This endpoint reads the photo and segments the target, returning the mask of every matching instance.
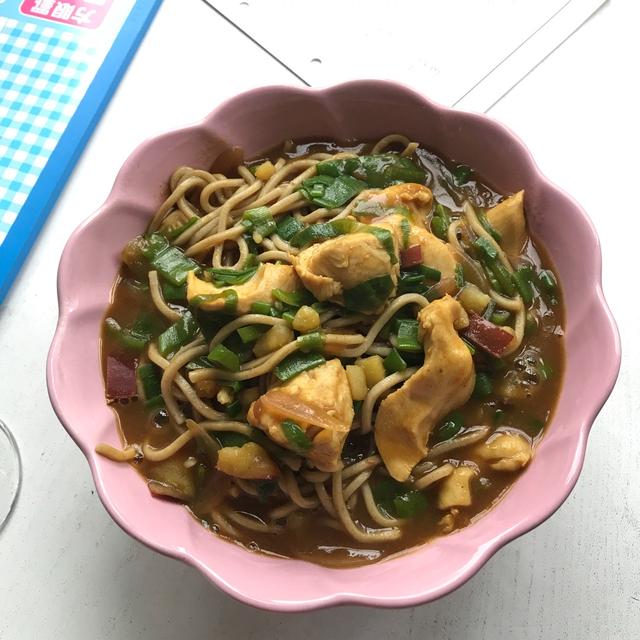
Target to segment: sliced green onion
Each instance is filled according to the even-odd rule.
[[[506,416],[506,412],[502,409],[499,408],[495,410],[493,417],[493,421],[496,426],[498,426],[502,424],[503,423]]]
[[[199,331],[199,326],[192,314],[187,311],[178,321],[158,336],[158,351],[164,356],[176,351],[181,347],[194,340]]]
[[[206,303],[215,301],[219,299],[224,299],[224,311],[227,313],[235,313],[237,308],[238,298],[237,292],[232,289],[227,289],[215,294],[200,294],[189,299],[189,306],[196,309]]]
[[[512,275],[501,262],[495,260],[490,264],[490,268],[505,294],[512,297],[516,294],[517,290],[512,279]]]
[[[424,351],[424,347],[419,338],[419,324],[417,320],[400,320],[398,324],[397,333],[397,350],[413,353],[421,353]]]
[[[197,262],[188,257],[177,247],[170,246],[166,238],[160,234],[152,234],[147,240],[142,249],[143,253],[150,263],[160,274],[165,279],[172,284],[178,286],[184,284],[187,278],[187,274],[192,271],[199,271],[200,267]]]
[[[547,381],[553,377],[554,373],[553,368],[547,363],[542,359],[540,359],[540,363],[539,370],[540,376],[543,381]]]
[[[455,167],[451,172],[455,182],[459,186],[460,186],[468,182],[472,174],[472,170],[469,166],[460,164]]]
[[[474,246],[480,251],[481,255],[491,262],[495,261],[497,259],[498,255],[497,249],[494,246],[486,237],[481,236],[474,241]]]
[[[250,312],[256,314],[269,316],[274,317],[279,317],[278,312],[267,302],[263,302],[259,301],[251,304]]]
[[[368,187],[367,183],[354,177],[346,175],[342,175],[335,178],[330,178],[326,176],[319,175],[303,181],[299,191],[307,200],[321,207],[332,209],[342,206],[352,199],[362,191]]]
[[[293,324],[293,322],[295,318],[295,312],[291,311],[285,311],[282,313],[282,317],[291,327]]]
[[[119,323],[114,319],[109,317],[105,319],[105,324],[109,332],[116,337],[121,346],[127,350],[132,351],[142,351],[151,338],[151,332],[137,330],[134,328],[130,329],[121,327]]]
[[[268,207],[262,206],[245,211],[242,216],[245,227],[264,238],[274,233],[277,229],[276,224]]]
[[[280,217],[277,222],[277,233],[283,240],[288,241],[304,228],[304,224],[290,214],[288,214]]]
[[[557,291],[557,280],[554,274],[551,270],[546,269],[541,271],[538,275],[538,281],[541,287],[545,293],[551,294],[555,294]]]
[[[423,513],[427,507],[427,500],[423,493],[419,491],[412,490],[395,497],[393,501],[394,508],[396,513],[399,518],[413,518]]]
[[[411,226],[409,222],[406,218],[402,218],[400,222],[400,227],[402,238],[402,246],[404,250],[408,248]]]
[[[265,331],[265,327],[262,325],[249,325],[242,327],[238,328],[237,332],[241,339],[244,344],[248,344],[254,342],[259,338],[260,338]]]
[[[304,353],[315,352],[319,352],[323,349],[325,340],[324,335],[317,331],[316,331],[296,337],[296,341],[299,346],[300,351]]]
[[[274,374],[281,381],[286,381],[291,379],[297,375],[303,372],[324,364],[326,361],[322,355],[315,353],[294,353],[283,360],[275,367]]]
[[[192,226],[195,222],[199,220],[198,216],[194,215],[181,226],[168,232],[166,236],[169,240],[173,240],[177,238],[186,230]]]
[[[161,281],[161,288],[163,297],[165,301],[170,302],[181,302],[186,300],[186,284],[181,285],[177,286],[165,281]]]
[[[387,374],[390,374],[403,371],[407,368],[407,364],[400,354],[397,349],[393,348],[387,357],[383,360],[383,364]]]
[[[391,294],[394,288],[394,283],[389,275],[383,275],[363,282],[350,289],[344,291],[343,295],[344,305],[347,309],[366,313],[370,313],[381,307]]]
[[[495,301],[491,300],[488,304],[483,314],[483,317],[488,320],[491,320],[491,318],[493,314],[496,309],[496,305]]]
[[[435,282],[439,282],[441,279],[441,272],[437,269],[424,265],[418,265],[417,269],[427,280]]]
[[[231,285],[239,285],[244,283],[251,279],[257,272],[258,265],[238,270],[227,268],[210,268],[206,271],[212,276],[212,280],[215,286],[220,287]]]
[[[293,421],[289,420],[284,420],[281,424],[281,428],[289,444],[296,450],[302,452],[308,451],[312,446],[312,442],[301,427]]]
[[[461,338],[463,342],[464,342],[472,356],[476,354],[476,350],[475,346],[464,338]]]
[[[138,366],[136,372],[140,385],[145,405],[150,408],[159,408],[164,402],[162,395],[160,383],[160,377],[158,369],[154,364],[147,363]]]
[[[489,396],[493,391],[493,386],[492,382],[490,378],[487,374],[483,373],[477,373],[476,376],[474,389],[473,393],[476,398],[485,398]]]
[[[501,240],[501,235],[489,221],[484,211],[478,209],[477,216],[481,224],[486,231],[492,236],[495,241],[499,243]]]
[[[252,441],[251,439],[245,435],[240,433],[229,431],[214,431],[209,433],[217,439],[222,448],[229,447],[241,447],[245,444]]]
[[[315,300],[307,290],[297,291],[287,291],[277,288],[272,290],[271,294],[273,298],[291,307],[299,308],[304,305],[310,305]]]
[[[431,221],[431,230],[434,235],[440,239],[446,241],[448,234],[448,225],[443,218],[438,216],[434,216]]]
[[[230,418],[235,419],[239,418],[242,413],[242,405],[239,399],[235,399],[229,404],[225,408],[225,412]]]
[[[497,310],[492,313],[488,319],[493,323],[499,326],[505,326],[509,321],[512,315],[508,311],[504,310]]]
[[[387,229],[383,229],[379,227],[367,225],[362,225],[362,229],[357,229],[374,235],[378,240],[389,256],[392,265],[397,264],[398,260],[395,250],[392,233]]]
[[[462,414],[456,411],[447,416],[441,424],[437,428],[433,435],[434,443],[440,442],[452,439],[454,437],[461,431],[464,425],[464,420]]]
[[[221,366],[229,371],[236,372],[240,370],[240,360],[237,354],[233,352],[222,344],[217,344],[207,356],[210,361]]]

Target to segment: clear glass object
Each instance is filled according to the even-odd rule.
[[[0,530],[4,527],[14,508],[21,485],[22,473],[20,456],[16,441],[6,425],[0,419]]]

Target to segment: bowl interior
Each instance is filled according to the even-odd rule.
[[[134,536],[162,552],[182,558],[195,565],[220,586],[243,601],[271,609],[298,610],[348,601],[390,606],[416,604],[443,595],[472,575],[500,545],[539,523],[561,504],[575,483],[582,462],[589,426],[613,386],[619,364],[619,346],[615,329],[600,290],[600,250],[594,229],[578,205],[540,175],[524,145],[503,127],[484,117],[447,110],[400,86],[381,82],[356,82],[321,91],[276,87],[252,91],[225,103],[200,124],[154,138],[135,151],[119,173],[111,195],[101,210],[74,233],[63,255],[59,272],[60,321],[47,366],[51,399],[61,420],[88,457],[102,501],[118,523]],[[92,449],[100,440],[117,444],[114,415],[105,404],[99,357],[100,326],[119,264],[119,252],[127,240],[143,231],[150,217],[166,196],[169,175],[181,164],[205,169],[227,146],[240,145],[249,158],[287,139],[375,139],[397,131],[448,157],[473,166],[483,178],[504,194],[525,188],[528,223],[532,232],[550,252],[564,290],[567,313],[566,339],[567,361],[564,388],[553,421],[530,466],[507,495],[488,513],[463,530],[395,558],[365,567],[343,570],[329,569],[298,561],[257,555],[212,536],[178,505],[154,499],[132,469],[97,456]]]

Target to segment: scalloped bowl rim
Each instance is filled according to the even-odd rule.
[[[197,568],[223,591],[248,604],[273,611],[301,611],[341,604],[357,604],[387,607],[411,606],[431,601],[451,592],[472,577],[499,548],[547,519],[567,498],[578,478],[584,459],[588,434],[594,420],[613,388],[620,367],[620,346],[617,328],[604,298],[601,285],[601,254],[596,231],[582,208],[541,173],[523,142],[503,125],[487,116],[456,111],[437,104],[412,89],[396,83],[373,80],[357,80],[322,89],[273,86],[246,91],[222,103],[200,122],[146,140],[131,154],[118,173],[113,187],[103,206],[72,233],[62,254],[58,275],[59,319],[47,361],[47,384],[52,405],[62,424],[86,456],[102,503],[119,526],[146,545],[166,555],[180,559]],[[402,554],[365,567],[345,569],[326,568],[301,561],[276,558],[251,553],[235,545],[216,539],[180,507],[189,523],[189,540],[159,541],[158,531],[124,516],[113,495],[117,484],[108,480],[110,462],[94,453],[95,435],[84,431],[74,415],[74,399],[77,394],[65,372],[79,366],[62,347],[82,321],[84,308],[83,287],[74,280],[73,262],[81,248],[85,236],[123,202],[121,198],[127,178],[154,144],[177,133],[188,134],[215,130],[217,117],[231,106],[262,100],[274,95],[305,99],[328,105],[344,96],[376,91],[419,104],[437,117],[489,128],[492,134],[510,142],[535,183],[554,198],[565,199],[592,250],[590,271],[584,279],[593,281],[588,300],[599,317],[601,338],[608,356],[607,366],[591,397],[577,409],[580,413],[569,432],[562,436],[574,442],[570,465],[556,492],[531,505],[531,512],[517,521],[504,523],[488,535],[484,530],[478,539],[464,544],[465,534],[496,513],[498,505],[468,527]],[[392,571],[408,574],[410,560],[415,559],[417,569],[420,557],[428,552],[440,561],[453,563],[452,570],[431,582],[431,575],[427,572],[419,585],[384,590],[394,584]],[[262,572],[264,586],[248,587],[246,573]],[[218,560],[205,559],[206,546],[217,544]],[[519,480],[506,496],[517,495]],[[379,588],[378,580],[382,575],[389,586]],[[178,511],[162,507],[164,515]],[[287,580],[293,580],[293,587],[281,586]],[[196,532],[194,526],[203,531],[206,538]],[[547,433],[542,444],[551,437]],[[154,504],[148,510],[159,509]]]

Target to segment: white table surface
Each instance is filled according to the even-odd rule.
[[[640,394],[640,344],[637,322],[637,241],[630,230],[636,229],[640,101],[637,85],[639,7],[633,1],[612,0],[489,112],[513,128],[526,141],[544,172],[583,203],[598,228],[603,246],[605,291],[621,331],[624,354],[619,383],[592,430],[584,469],[574,493],[550,520],[497,553],[480,572],[459,590],[435,603],[413,609],[386,611],[349,607],[297,615],[280,615],[254,610],[221,593],[195,570],[151,551],[126,535],[113,523],[95,495],[87,463],[52,413],[46,392],[44,366],[57,315],[55,276],[59,257],[70,231],[105,199],[117,170],[134,146],[146,136],[198,119],[224,97],[257,85],[300,82],[203,3],[192,0],[166,0],[156,20],[0,312],[0,415],[11,427],[19,443],[24,463],[24,484],[15,513],[0,534],[0,639],[173,638],[364,638],[368,640],[426,638],[636,639],[640,637]]]

